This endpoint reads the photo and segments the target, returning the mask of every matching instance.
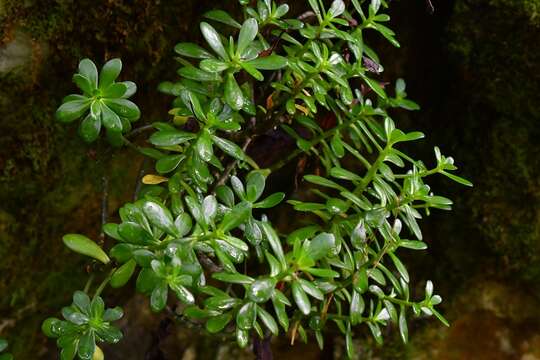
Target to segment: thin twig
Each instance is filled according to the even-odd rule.
[[[312,11],[307,11],[301,14],[296,18],[299,20],[305,20],[311,17],[315,17],[317,15]]]
[[[133,137],[145,131],[149,130],[154,129],[154,125],[152,124],[148,124],[150,125],[146,125],[133,129],[133,130],[124,136],[127,138]]]
[[[146,172],[146,168],[149,160],[146,156],[140,166],[139,172],[137,177],[135,189],[133,196],[133,201],[136,201],[138,198],[138,196],[142,187],[142,179],[144,176]]]
[[[107,175],[106,174],[102,176],[102,188],[101,211],[101,221],[100,240],[102,244],[104,243],[105,239],[105,234],[103,229],[105,224],[107,223],[108,217],[108,197],[109,193],[108,189],[109,185],[109,180]]]
[[[209,272],[214,273],[220,272],[224,269],[222,267],[216,264],[205,254],[201,252],[200,251],[197,255],[198,259],[200,262]]]

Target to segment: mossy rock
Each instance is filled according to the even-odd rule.
[[[449,29],[451,39],[449,49],[462,77],[460,88],[465,90],[458,99],[463,102],[449,101],[460,110],[451,112],[456,121],[452,128],[463,128],[455,134],[461,137],[456,158],[464,160],[476,186],[467,200],[477,229],[488,247],[497,254],[501,274],[526,280],[536,280],[540,274],[540,183],[540,154],[539,131],[540,111],[538,107],[540,97],[540,0],[489,0],[475,1],[461,0],[456,2]]]
[[[121,57],[125,63],[121,78],[135,81],[140,87],[135,99],[144,114],[139,124],[166,118],[170,98],[156,95],[158,82],[175,78],[176,67],[173,49],[175,43],[200,38],[197,24],[203,11],[214,6],[213,1],[174,1],[140,0],[133,1],[8,0],[0,2],[0,62],[7,65],[0,74],[0,253],[2,257],[0,264],[0,312],[2,335],[10,339],[10,347],[16,358],[52,358],[53,354],[48,352],[52,345],[39,331],[41,321],[47,316],[58,315],[59,309],[69,302],[72,292],[83,287],[87,277],[87,259],[70,252],[61,243],[62,234],[76,231],[95,239],[99,236],[101,212],[102,174],[109,169],[109,210],[111,219],[122,202],[131,201],[142,157],[135,157],[130,149],[115,151],[108,169],[104,165],[108,156],[100,156],[105,145],[86,145],[77,137],[77,126],[59,124],[54,119],[54,113],[64,96],[75,90],[70,78],[81,58],[90,57],[100,64],[113,57]]]

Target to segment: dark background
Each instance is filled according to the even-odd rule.
[[[410,325],[411,344],[402,347],[395,331],[388,332],[384,347],[376,347],[370,338],[359,334],[356,344],[361,359],[540,359],[540,175],[540,0],[432,0],[436,12],[430,14],[425,0],[391,1],[391,24],[402,46],[397,50],[375,36],[371,41],[386,70],[382,78],[392,82],[399,76],[407,80],[409,96],[423,106],[420,112],[395,114],[400,127],[426,132],[427,139],[410,149],[419,159],[433,160],[432,147],[439,144],[444,154],[453,155],[463,175],[476,184],[470,190],[437,178],[432,184],[436,192],[455,199],[454,212],[434,213],[424,224],[429,251],[406,259],[414,282],[420,285],[432,278],[444,300],[442,310],[453,325],[445,329],[436,321],[416,320]],[[112,217],[120,204],[131,199],[142,160],[127,148],[118,152],[107,169],[92,149],[77,138],[75,127],[58,125],[52,116],[62,97],[75,89],[69,80],[80,58],[90,57],[99,64],[118,55],[124,62],[123,78],[135,81],[140,87],[135,99],[143,113],[143,123],[166,119],[170,98],[155,91],[160,81],[175,79],[176,66],[171,48],[179,41],[199,40],[198,23],[204,11],[216,7],[235,10],[237,1],[183,0],[0,0],[0,335],[8,337],[17,359],[55,359],[53,342],[45,339],[39,330],[41,321],[67,303],[73,291],[85,285],[84,263],[62,246],[61,235],[74,231],[97,237],[100,223],[101,173],[110,172],[109,208]],[[143,359],[147,353],[162,351],[166,359],[208,359],[251,358],[249,352],[242,352],[218,338],[209,338],[188,326],[168,327],[149,311],[144,299],[128,290],[120,294],[106,294],[109,298],[126,304],[127,318],[121,323],[126,336],[122,343],[106,351],[107,359]],[[321,354],[313,341],[308,345],[273,344],[277,358],[342,359],[343,339],[335,338]],[[299,10],[305,2],[294,1]]]

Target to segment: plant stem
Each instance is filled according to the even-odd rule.
[[[91,285],[93,282],[95,276],[93,275],[95,274],[90,274],[90,275],[87,281],[83,290],[83,292],[88,293],[89,290]]]
[[[96,290],[93,298],[94,298],[98,297],[107,285],[109,282],[112,276],[112,275],[116,269],[117,268],[113,268],[109,273],[107,276],[101,283]]]

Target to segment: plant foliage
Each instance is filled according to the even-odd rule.
[[[431,314],[448,324],[435,307],[442,301],[429,280],[420,299],[411,297],[411,276],[401,258],[402,253],[427,249],[418,221],[433,209],[450,210],[453,201],[433,193],[424,179],[438,173],[467,186],[472,184],[452,173],[456,168],[451,157],[446,157],[435,147],[435,164],[432,168],[404,153],[402,145],[425,137],[421,132],[405,132],[397,128],[390,114],[395,109],[418,110],[418,106],[406,97],[405,81],[398,79],[392,89],[379,79],[384,69],[375,51],[364,42],[365,33],[375,32],[399,48],[395,33],[387,27],[386,1],[352,0],[349,7],[341,0],[335,0],[328,9],[321,0],[308,0],[310,11],[297,18],[288,18],[289,5],[260,0],[251,8],[251,1],[240,0],[244,14],[243,23],[221,9],[208,12],[199,27],[206,44],[180,43],[175,48],[180,65],[178,81],[161,83],[160,91],[174,96],[171,121],[154,123],[147,147],[134,146],[124,135],[140,115],[137,106],[128,100],[137,87],[131,82],[115,82],[122,66],[117,58],[106,63],[99,75],[93,62],[83,59],[73,79],[84,95],[69,95],[57,112],[58,120],[68,122],[81,118],[80,133],[85,142],[97,140],[102,124],[112,145],[128,144],[155,161],[155,173],[143,177],[144,187],[137,200],[120,207],[120,223],[106,223],[102,229],[115,243],[107,252],[86,236],[71,234],[63,238],[69,249],[100,261],[111,270],[90,299],[90,282],[83,291],[75,292],[72,305],[61,310],[65,320],[47,319],[42,327],[47,335],[58,339],[62,359],[91,359],[99,350],[95,343],[120,341],[122,333],[110,324],[122,316],[121,308],[105,309],[100,294],[107,285],[119,289],[135,278],[137,291],[149,296],[151,310],[159,312],[174,303],[181,304],[178,319],[203,324],[208,332],[232,334],[242,348],[249,344],[252,332],[261,337],[288,333],[292,340],[313,335],[322,349],[326,328],[335,327],[345,336],[348,357],[353,357],[352,334],[361,326],[367,327],[377,342],[382,343],[383,327],[396,326],[404,342],[408,339],[408,317]],[[313,174],[306,174],[300,186],[313,196],[287,198],[302,226],[285,234],[273,225],[270,211],[288,197],[285,193],[265,193],[268,176],[301,156],[315,159],[318,164]],[[247,153],[259,136],[280,129],[296,142],[296,149],[263,170]]]

